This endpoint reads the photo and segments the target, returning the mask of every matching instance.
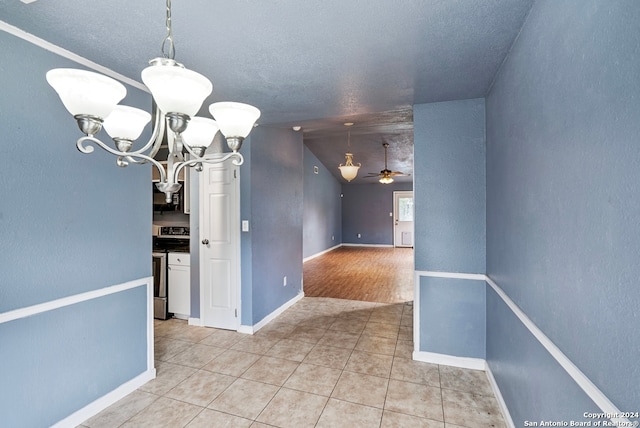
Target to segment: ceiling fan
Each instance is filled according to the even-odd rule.
[[[407,176],[411,175],[402,172],[389,170],[387,166],[387,150],[390,145],[386,142],[382,144],[384,148],[385,156],[385,160],[384,169],[377,173],[370,173],[364,178],[375,178],[380,177],[378,182],[385,184],[389,184],[394,181],[393,176]]]

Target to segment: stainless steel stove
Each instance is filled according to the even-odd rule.
[[[153,264],[154,286],[154,317],[158,319],[167,319],[170,315],[168,311],[168,294],[167,279],[168,275],[167,268],[168,265],[167,261],[169,252],[190,252],[190,230],[188,226],[178,225],[173,225],[165,226],[153,225],[153,251],[152,256]]]

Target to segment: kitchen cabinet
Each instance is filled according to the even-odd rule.
[[[178,318],[188,319],[190,313],[190,254],[181,252],[170,252],[168,255],[168,310]]]

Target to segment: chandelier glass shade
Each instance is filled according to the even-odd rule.
[[[170,64],[155,64],[153,60],[150,65],[141,72],[142,81],[150,91],[160,110],[164,112],[185,115],[191,117],[195,115],[202,105],[206,97],[212,93],[213,85],[207,78],[200,74],[182,67]]]
[[[66,109],[73,115],[86,115],[103,118],[109,115],[115,107],[126,95],[126,88],[120,82],[97,73],[83,70],[63,68],[51,70],[46,74],[47,81],[57,92]]]
[[[49,70],[45,78],[58,94],[64,106],[75,118],[80,129],[86,135],[77,140],[76,145],[82,153],[92,153],[97,146],[116,156],[116,165],[125,167],[132,163],[137,164],[151,163],[159,172],[160,180],[155,186],[165,194],[167,203],[172,200],[172,194],[179,190],[178,175],[184,167],[194,167],[201,171],[203,163],[221,163],[231,159],[235,165],[241,165],[244,160],[239,151],[243,141],[249,134],[260,115],[260,110],[248,104],[232,102],[220,102],[211,104],[208,109],[215,120],[196,116],[206,98],[212,93],[213,85],[206,77],[185,67],[173,59],[175,54],[171,23],[171,0],[166,1],[166,20],[167,34],[162,44],[164,57],[152,59],[141,74],[142,80],[151,93],[154,103],[154,120],[151,137],[147,143],[133,151],[134,144],[152,118],[151,114],[140,109],[117,104],[126,96],[126,87],[115,79],[90,71],[64,68]],[[231,151],[224,156],[204,154],[219,130],[223,134]],[[169,153],[166,161],[161,162],[155,158],[164,140],[168,142]],[[95,137],[103,127],[114,143],[107,144]]]
[[[353,153],[346,153],[345,156],[346,158],[345,165],[340,164],[339,168],[342,176],[345,179],[349,182],[355,178],[356,178],[358,171],[360,167],[360,164],[354,165],[352,161]]]
[[[188,128],[182,133],[182,137],[186,142],[187,140],[192,148],[203,148],[206,150],[211,144],[215,135],[219,130],[217,122],[212,119],[201,117],[195,117],[190,120]]]
[[[106,118],[103,122],[103,126],[108,135],[113,139],[123,139],[133,141],[140,137],[144,128],[151,121],[151,113],[133,107],[117,105],[114,109]]]
[[[343,178],[349,182],[356,178],[358,171],[361,166],[359,162],[356,166],[353,162],[353,155],[350,151],[350,131],[348,131],[347,147],[347,151],[345,154],[345,164],[339,164],[339,169]],[[345,126],[352,126],[354,123],[345,123]]]

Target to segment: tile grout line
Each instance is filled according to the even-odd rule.
[[[377,304],[371,308],[366,308],[367,314],[366,319],[359,317],[353,318],[352,321],[363,321],[365,327],[358,333],[354,333],[353,330],[337,329],[330,328],[339,320],[346,320],[340,316],[346,313],[363,311],[365,308],[348,308],[348,303],[338,307],[334,305],[315,305],[308,303],[300,315],[296,314],[290,324],[295,325],[304,322],[308,322],[315,317],[326,317],[330,322],[323,323],[323,327],[314,327],[323,330],[322,335],[313,343],[311,348],[299,362],[298,359],[290,360],[280,355],[272,356],[268,354],[276,345],[284,340],[296,340],[288,338],[293,332],[264,337],[273,339],[272,344],[259,352],[260,353],[232,349],[239,341],[223,346],[200,343],[216,333],[212,333],[196,341],[185,341],[173,336],[177,333],[174,326],[165,330],[171,335],[167,336],[155,336],[164,340],[184,342],[189,345],[187,349],[180,351],[168,358],[171,359],[184,352],[194,349],[198,345],[202,345],[223,350],[210,361],[199,367],[190,366],[180,362],[157,361],[193,370],[188,376],[172,386],[162,395],[152,392],[140,390],[155,397],[152,402],[129,417],[123,424],[125,424],[150,407],[161,397],[201,408],[186,424],[192,423],[206,409],[247,420],[255,423],[273,401],[275,397],[285,389],[304,393],[320,397],[326,400],[313,426],[317,426],[327,410],[327,406],[331,400],[340,401],[381,411],[378,427],[382,426],[389,396],[390,384],[396,362],[408,359],[398,355],[400,343],[400,331],[403,327],[402,323],[403,317],[408,316],[413,308],[405,303],[400,312],[399,322],[390,324],[385,321],[385,314],[398,315],[396,311],[388,312],[375,310],[385,305]],[[357,335],[354,346],[350,348],[327,346],[339,349],[348,349],[348,355],[343,366],[339,370],[339,375],[328,396],[285,386],[302,364],[308,364],[314,366],[331,368],[333,367],[304,362],[309,354],[329,332],[336,332]],[[260,410],[255,418],[248,418],[221,410],[209,409],[209,405],[228,390],[238,379],[242,379],[277,387],[275,393]],[[356,349],[360,341],[364,337],[388,339],[387,337],[369,333],[378,331],[373,329],[365,332],[368,323],[379,323],[382,317],[382,324],[393,325],[396,332],[393,351],[390,356],[391,362],[388,372],[383,376],[368,373],[366,368],[362,368],[363,372],[346,369],[357,351],[362,354],[381,355],[388,355]],[[381,408],[369,405],[333,397],[337,387],[346,372],[361,375],[373,376],[386,379],[386,386]],[[232,382],[223,389],[204,406],[185,401],[179,398],[173,398],[166,396],[177,387],[197,375],[201,371],[234,378]],[[241,377],[261,359],[265,357],[295,362],[296,366],[286,377],[280,385]],[[203,368],[228,351],[235,351],[253,355],[258,358],[236,376],[234,376]],[[444,410],[444,389],[442,385],[442,368],[438,364],[438,381],[443,419],[442,424],[446,423]],[[402,411],[399,414],[424,419],[430,419]],[[309,318],[305,318],[302,313],[311,313]],[[406,381],[410,383],[424,384],[421,382]],[[351,368],[358,369],[359,365]],[[284,355],[289,355],[286,350]],[[424,385],[432,386],[425,382]],[[311,323],[306,327],[312,327]],[[300,341],[306,344],[310,342]],[[471,395],[483,395],[474,393]]]

